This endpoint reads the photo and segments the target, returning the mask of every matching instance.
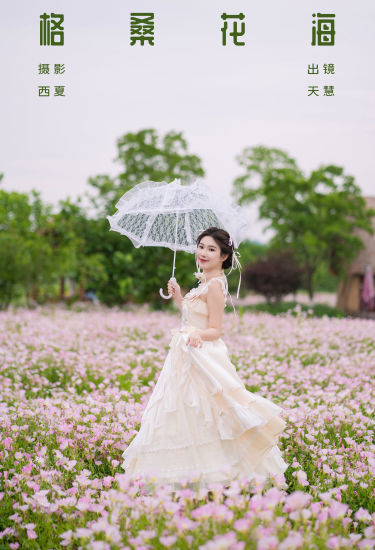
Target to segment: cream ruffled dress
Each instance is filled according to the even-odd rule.
[[[228,484],[232,479],[253,478],[255,474],[283,473],[288,467],[277,445],[279,435],[285,430],[286,423],[280,416],[282,409],[271,401],[247,391],[228,355],[227,346],[221,338],[214,341],[203,341],[203,347],[186,346],[186,341],[190,331],[208,328],[208,305],[198,296],[207,292],[209,284],[215,280],[220,280],[226,301],[228,292],[225,273],[189,291],[183,299],[181,328],[172,330],[173,335],[165,362],[151,396],[142,416],[140,429],[123,454],[124,461],[121,467],[133,478],[140,476],[151,478],[148,487],[153,489],[162,484],[169,484],[174,490],[180,489],[187,478],[195,478],[189,487],[208,488],[209,484],[215,482]]]

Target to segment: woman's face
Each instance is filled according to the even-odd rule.
[[[196,257],[198,265],[204,270],[212,271],[222,269],[222,264],[228,256],[227,254],[222,256],[220,246],[216,242],[211,236],[204,236],[200,241],[197,247],[196,253]]]

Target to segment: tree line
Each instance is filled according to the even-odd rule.
[[[147,180],[171,182],[178,177],[183,182],[205,175],[201,158],[188,152],[188,145],[182,134],[171,131],[160,137],[155,129],[145,129],[135,133],[127,133],[117,140],[119,172],[114,178],[105,173],[88,178],[88,189],[85,193],[91,212],[82,206],[82,198],[60,200],[55,213],[52,205],[44,203],[37,191],[32,190],[29,194],[0,190],[0,308],[5,309],[13,302],[23,298],[27,304],[65,299],[67,278],[76,282],[76,298],[82,298],[85,290],[94,288],[99,299],[109,306],[131,302],[139,303],[150,302],[154,308],[168,307],[168,303],[160,298],[158,290],[170,279],[173,252],[168,248],[142,247],[135,249],[130,240],[111,230],[106,216],[114,213],[114,206],[121,196],[139,182]],[[347,265],[364,244],[353,232],[354,227],[360,227],[373,234],[371,220],[375,210],[368,209],[353,176],[345,175],[343,167],[323,165],[306,176],[286,151],[259,146],[244,149],[236,159],[243,173],[232,181],[232,199],[243,205],[259,200],[259,218],[267,220],[275,235],[266,246],[248,239],[239,245],[240,259],[243,269],[241,293],[251,288],[263,293],[268,270],[267,297],[270,292],[270,281],[275,280],[275,295],[282,295],[291,283],[307,290],[312,300],[316,288],[334,290],[339,277],[344,276]],[[176,256],[176,275],[181,286],[189,289],[197,283],[192,272],[192,254],[178,252]],[[228,279],[230,292],[236,291],[239,273],[235,269]],[[280,264],[264,261],[270,258],[280,258]],[[285,257],[289,267],[285,268]],[[281,285],[281,272],[284,278]]]

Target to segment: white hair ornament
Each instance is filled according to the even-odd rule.
[[[241,283],[241,263],[239,262],[240,252],[234,250],[234,246],[231,236],[229,239],[229,246],[231,246],[233,251],[232,265],[228,275],[232,272],[233,268],[234,264],[236,269],[237,267],[239,271],[239,282],[236,296],[238,300],[239,294],[239,290]]]

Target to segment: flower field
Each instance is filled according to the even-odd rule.
[[[375,325],[373,321],[356,319],[312,318],[303,313],[278,315],[244,313],[236,325],[230,312],[225,316],[223,338],[239,374],[249,391],[260,394],[281,406],[288,427],[278,442],[284,459],[290,465],[283,476],[273,476],[272,481],[259,478],[233,481],[227,487],[215,484],[210,494],[203,490],[196,493],[188,487],[171,495],[163,487],[154,497],[144,494],[145,479],[130,479],[121,468],[122,454],[139,429],[141,417],[168,351],[171,329],[180,326],[179,316],[172,313],[99,308],[80,311],[45,307],[36,309],[0,312],[0,549],[87,549],[94,550],[171,549],[234,550],[375,548],[375,450],[374,427],[375,395]]]

